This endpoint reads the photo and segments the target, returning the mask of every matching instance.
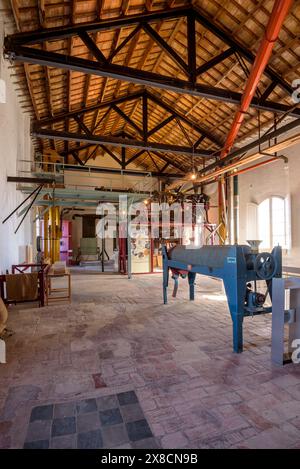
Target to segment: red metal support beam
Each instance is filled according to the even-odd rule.
[[[274,4],[268,25],[263,39],[258,50],[257,54],[249,75],[239,108],[235,115],[235,117],[228,135],[223,149],[221,153],[221,157],[225,157],[231,149],[244,119],[245,115],[249,108],[262,75],[269,61],[274,46],[285,18],[294,0],[276,0]]]

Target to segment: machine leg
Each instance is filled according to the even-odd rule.
[[[243,350],[243,316],[239,315],[237,315],[232,318],[233,324],[233,349],[235,353],[241,353]]]
[[[189,291],[189,297],[191,301],[193,301],[195,297],[194,293],[195,287],[194,289],[195,284],[195,280],[196,274],[192,272],[190,272],[188,273]]]
[[[163,271],[163,298],[164,304],[167,304],[167,292],[169,276],[169,268],[166,266],[164,266]]]
[[[178,283],[179,285],[178,279],[178,275],[173,275],[172,277],[174,281],[174,285],[173,294],[172,293],[173,298],[176,298],[177,293],[178,289]]]
[[[239,280],[236,284],[230,279],[232,278],[224,279],[224,285],[226,293],[229,308],[232,320],[233,326],[233,351],[236,353],[241,353],[243,350],[243,326],[244,310],[244,306],[246,291],[246,282],[243,280]]]

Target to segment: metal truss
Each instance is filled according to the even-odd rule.
[[[255,59],[254,54],[229,35],[209,19],[196,7],[183,7],[105,20],[100,20],[96,22],[23,33],[7,36],[4,42],[5,53],[8,58],[18,61],[78,71],[89,74],[113,78],[150,86],[175,92],[189,94],[215,100],[239,104],[242,94],[221,88],[209,86],[197,83],[197,78],[202,74],[231,55],[238,54],[251,64]],[[186,80],[118,65],[112,62],[113,58],[121,51],[140,29],[153,39],[170,58],[175,62],[185,75]],[[187,24],[187,62],[180,57],[177,53],[150,24],[156,21],[170,20],[185,17]],[[228,45],[229,48],[198,68],[196,65],[196,23],[199,23]],[[266,100],[275,87],[279,86],[290,95],[294,91],[290,85],[270,67],[266,66],[265,73],[271,81],[261,97],[253,99],[251,106],[255,108],[276,113],[290,112],[287,106]],[[90,35],[97,32],[118,28],[135,25],[134,29],[112,53],[107,59]],[[46,50],[43,44],[48,41],[60,41],[66,38],[78,36],[96,60],[87,59]],[[295,109],[289,113],[294,117],[300,117],[300,110]]]
[[[66,112],[54,117],[32,122],[32,136],[47,139],[82,142],[81,146],[62,153],[65,157],[70,153],[78,163],[83,166],[88,160],[84,161],[80,159],[79,152],[93,146],[96,146],[88,158],[89,159],[94,155],[99,147],[104,150],[124,169],[132,162],[145,153],[152,153],[159,159],[165,162],[167,166],[171,165],[182,171],[182,166],[171,158],[164,155],[170,153],[205,158],[210,158],[218,155],[218,151],[206,150],[197,148],[205,138],[209,140],[220,148],[223,144],[215,135],[205,128],[195,123],[190,119],[173,108],[156,96],[146,91],[141,91],[107,102],[103,102],[96,105],[90,106],[71,112]],[[100,135],[96,131],[100,124],[94,118],[94,125],[91,130],[84,121],[86,115],[97,114],[100,109],[104,109],[106,118],[111,111],[115,111],[139,138],[139,139],[124,131],[117,135]],[[191,145],[190,147],[155,142],[151,140],[159,130],[166,126],[174,119]],[[170,115],[150,130],[148,127],[148,110],[150,101],[160,107]],[[118,106],[134,100],[136,105],[140,99],[141,103],[142,117],[140,126]],[[53,124],[64,123],[68,121],[68,129],[71,123],[77,122],[78,132],[58,131],[53,129]],[[199,134],[196,141],[192,142],[184,127],[183,123],[195,132]],[[126,156],[126,148],[134,148],[139,150],[127,160]],[[121,147],[121,155],[117,155],[107,146]]]

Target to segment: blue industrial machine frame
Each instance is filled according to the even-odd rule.
[[[189,261],[185,262],[182,258],[184,258],[184,253],[180,260],[172,260],[172,248],[169,252],[163,245],[163,296],[164,304],[167,304],[167,290],[169,279],[169,270],[172,270],[175,283],[175,292],[177,291],[179,274],[186,273],[188,278],[190,300],[194,300],[195,294],[195,279],[197,274],[219,278],[223,281],[233,325],[233,348],[234,352],[239,353],[243,351],[243,320],[245,316],[250,316],[272,312],[272,308],[247,304],[247,285],[253,281],[256,287],[256,281],[261,280],[265,280],[270,297],[272,301],[272,277],[282,277],[282,252],[280,246],[275,247],[271,253],[254,254],[250,247],[246,245],[228,245],[226,246],[206,246],[196,249],[207,251],[209,255],[205,257],[206,261],[206,265],[200,265]],[[218,250],[223,248],[224,253],[223,266],[213,267],[214,263],[206,260],[210,257],[214,257],[214,253],[218,254]],[[267,269],[265,277],[259,270],[256,264],[264,266],[263,263],[268,255],[272,262],[272,267],[271,272]],[[193,258],[193,254],[190,252],[189,259]],[[188,251],[195,251],[194,249],[188,249]]]

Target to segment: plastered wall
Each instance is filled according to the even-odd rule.
[[[245,243],[247,236],[247,203],[251,202],[258,203],[271,196],[280,196],[285,197],[290,194],[291,200],[291,250],[284,253],[284,261],[286,265],[300,267],[300,144],[291,147],[279,153],[288,157],[288,165],[281,160],[245,173],[239,176],[239,193],[240,197],[239,220],[239,243]]]
[[[20,247],[26,244],[31,244],[31,230],[30,215],[24,222],[17,234],[13,234],[20,220],[16,214],[6,223],[2,225],[2,221],[24,198],[20,192],[16,190],[16,183],[6,183],[7,175],[16,176],[17,172],[18,161],[22,159],[30,159],[31,155],[30,125],[29,118],[23,114],[18,101],[6,63],[0,54],[0,79],[5,82],[6,92],[6,103],[0,103],[0,219],[0,272],[5,273],[6,269],[10,269],[12,264],[24,261],[24,250]],[[0,47],[1,45],[1,38],[3,31],[3,25],[0,21]]]

